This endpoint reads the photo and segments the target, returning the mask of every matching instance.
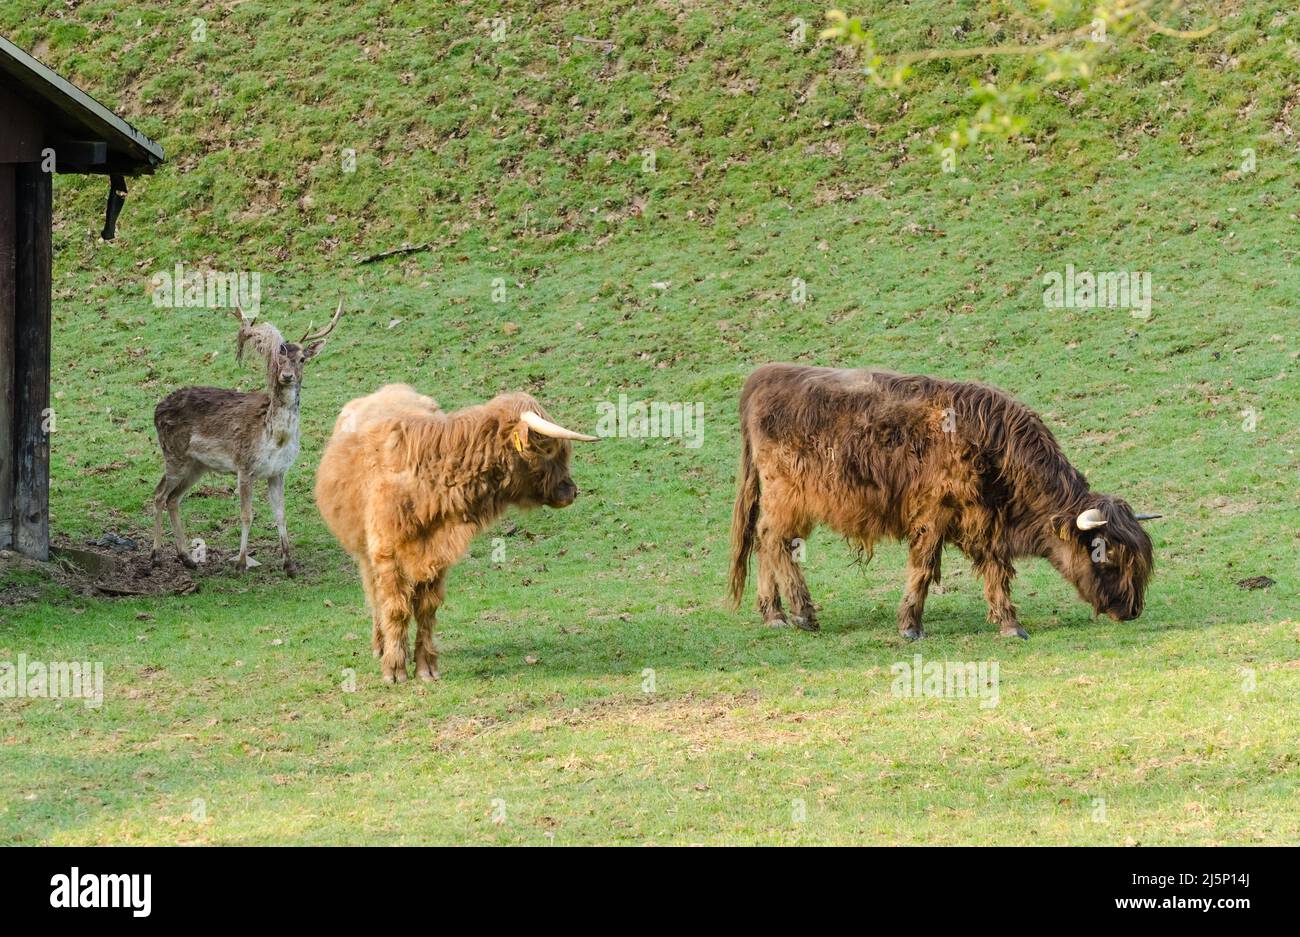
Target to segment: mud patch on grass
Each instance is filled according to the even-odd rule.
[[[144,538],[121,538],[111,544],[77,541],[61,536],[51,543],[51,560],[42,563],[8,550],[0,551],[0,606],[13,606],[39,600],[53,587],[67,590],[77,595],[100,597],[131,597],[188,594],[198,591],[199,583],[190,572],[173,557],[154,565]]]
[[[203,581],[215,578],[237,583],[239,572],[235,566],[236,550],[204,545],[204,561],[191,569],[181,563],[170,540],[164,543],[163,555],[155,566],[151,557],[152,533],[147,531],[123,532],[111,531],[99,537],[76,539],[63,535],[53,537],[49,562],[37,562],[10,550],[0,550],[0,608],[51,599],[60,589],[75,595],[99,598],[133,598],[197,593]],[[249,554],[258,569],[248,571],[249,581],[284,578],[277,545],[268,543],[250,543]],[[313,567],[299,559],[299,582],[312,582]],[[269,557],[258,563],[257,556]]]

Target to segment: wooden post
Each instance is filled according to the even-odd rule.
[[[42,170],[40,162],[18,163],[15,174],[16,232],[15,398],[17,415],[14,424],[15,448],[14,545],[20,552],[43,561],[49,558],[49,464],[52,262],[52,176]]]
[[[16,234],[14,176],[14,165],[0,162],[0,549],[12,548],[15,479],[14,466],[15,451],[14,424],[15,387],[14,382],[15,318],[15,262],[14,239]]]

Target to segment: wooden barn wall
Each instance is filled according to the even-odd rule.
[[[15,203],[15,168],[13,164],[0,162],[0,548],[10,548],[13,543],[13,516],[15,477],[14,468],[15,449],[14,428],[16,390],[15,385],[15,325],[16,274],[14,241],[16,230]]]
[[[47,431],[50,394],[52,270],[52,174],[42,171],[39,163],[19,163],[15,170],[16,219],[15,282],[16,299],[14,364],[15,402],[14,431],[14,464],[15,480],[13,540],[18,551],[41,560],[49,558],[49,467],[50,439]]]
[[[0,126],[5,130],[0,135],[0,163],[32,162],[41,159],[41,150],[45,143],[45,123],[39,111],[24,97],[5,84],[5,79],[0,78]]]

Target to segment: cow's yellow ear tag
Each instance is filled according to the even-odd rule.
[[[513,434],[513,442],[515,447],[518,452],[522,453],[524,447],[524,443],[519,432],[515,431]]]

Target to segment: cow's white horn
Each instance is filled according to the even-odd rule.
[[[1143,521],[1161,518],[1164,516],[1160,514],[1150,513],[1140,513],[1134,515],[1136,520]]]
[[[578,433],[547,420],[534,411],[524,411],[519,418],[534,431],[552,438],[585,441],[596,441],[598,437]]]
[[[1076,524],[1079,529],[1085,531],[1106,525],[1107,520],[1099,509],[1093,508],[1080,513],[1076,519]]]

